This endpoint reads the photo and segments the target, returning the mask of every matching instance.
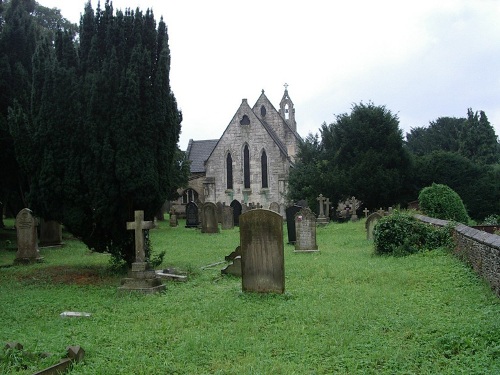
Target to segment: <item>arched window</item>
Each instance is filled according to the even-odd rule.
[[[243,153],[243,158],[244,162],[243,166],[244,178],[244,188],[249,189],[250,187],[250,161],[249,150],[248,145],[245,145]]]
[[[189,203],[190,202],[194,202],[198,200],[198,193],[193,189],[190,188],[185,190],[182,196],[182,203],[185,204]]]
[[[268,188],[268,181],[267,162],[267,155],[265,151],[265,149],[262,153],[261,158],[261,167],[262,179],[261,177],[262,183],[262,188]]]
[[[263,117],[265,117],[267,111],[266,110],[265,106],[263,105],[262,105],[260,110],[262,118]]]
[[[289,107],[288,102],[285,106],[285,120],[288,120],[290,116],[289,109]]]
[[[229,189],[233,189],[233,176],[232,161],[232,157],[230,153],[228,153],[226,159],[226,188]]]

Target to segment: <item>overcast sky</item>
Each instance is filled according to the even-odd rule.
[[[152,7],[157,21],[163,16],[168,28],[172,61],[170,74],[172,89],[183,114],[182,133],[179,142],[181,149],[186,149],[189,139],[216,139],[220,137],[245,97],[252,107],[263,89],[277,109],[286,83],[296,111],[297,129],[303,138],[309,133],[317,133],[322,123],[333,123],[337,114],[350,113],[353,103],[372,101],[376,105],[384,105],[398,116],[404,134],[414,127],[426,126],[439,117],[466,117],[468,108],[485,111],[498,137],[500,133],[500,0],[426,0],[414,1],[360,0],[356,1],[316,0],[301,1],[279,0],[141,0],[114,0],[114,9],[136,8],[139,4],[141,11]],[[78,23],[86,0],[38,0],[42,5],[60,8],[64,17]],[[97,1],[92,1],[93,8],[97,8]]]

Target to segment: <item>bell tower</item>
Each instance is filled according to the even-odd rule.
[[[286,83],[284,84],[285,90],[283,96],[280,103],[280,108],[279,112],[282,117],[286,122],[292,130],[296,132],[295,110],[293,103],[288,94],[288,84]]]

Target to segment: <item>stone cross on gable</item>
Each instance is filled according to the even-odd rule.
[[[317,199],[319,203],[319,216],[323,217],[324,215],[324,203],[327,198],[325,198],[321,193],[317,198]]]
[[[136,263],[141,263],[145,262],[145,256],[144,241],[143,230],[153,228],[153,222],[149,221],[144,221],[144,211],[140,210],[136,210],[135,215],[134,222],[126,222],[127,230],[135,230],[135,243]]]

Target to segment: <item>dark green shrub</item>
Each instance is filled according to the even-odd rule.
[[[400,256],[408,255],[425,250],[430,250],[442,247],[449,247],[451,244],[451,237],[449,228],[438,228],[425,223],[421,222],[414,218],[410,212],[405,212],[395,211],[392,215],[381,218],[374,228],[374,245],[376,254],[386,254]]]
[[[468,223],[469,219],[466,209],[461,198],[456,192],[446,185],[433,183],[431,186],[423,188],[420,192],[418,200],[420,208],[425,214],[431,217],[446,220],[450,220],[466,224]]]

